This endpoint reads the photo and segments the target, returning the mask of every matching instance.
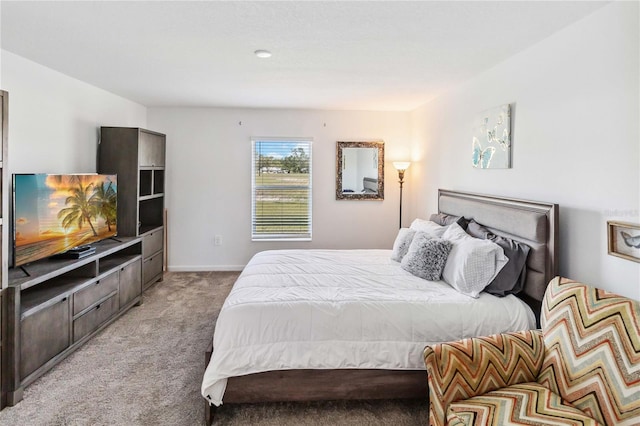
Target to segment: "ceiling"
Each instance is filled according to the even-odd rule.
[[[449,89],[494,66],[608,3],[599,1],[299,1],[221,1],[201,2],[182,1],[24,2],[2,0],[1,4],[1,48],[146,106],[238,107],[378,110],[411,110]],[[266,49],[274,53],[270,59],[260,59],[253,54],[256,49]]]

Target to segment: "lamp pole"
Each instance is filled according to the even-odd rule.
[[[399,227],[402,228],[402,198],[404,178],[405,171],[408,169],[411,163],[407,161],[399,161],[397,162],[393,162],[394,166],[398,172],[400,187],[400,194],[399,217]]]
[[[403,190],[404,174],[405,170],[398,170],[399,179],[400,187],[400,193],[399,214],[399,228],[402,228],[402,196]]]

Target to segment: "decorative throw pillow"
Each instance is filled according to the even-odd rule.
[[[417,231],[407,228],[401,228],[398,233],[393,245],[391,259],[395,261],[400,262],[407,252],[416,232]]]
[[[452,223],[441,237],[452,242],[452,247],[442,274],[444,281],[461,293],[477,299],[479,294],[495,277],[508,261],[502,248],[492,241],[479,239],[469,236],[458,224]]]
[[[458,216],[450,215],[442,213],[439,213],[430,215],[430,220],[442,226],[447,226],[453,223],[456,223],[466,230],[469,221],[462,216]]]
[[[410,228],[416,231],[423,232],[434,238],[437,238],[442,236],[446,229],[446,227],[440,225],[434,222],[421,219],[417,218],[411,224]]]
[[[468,223],[467,233],[474,237],[493,241],[501,247],[509,260],[487,287],[483,290],[489,293],[501,297],[510,294],[516,294],[523,290],[526,277],[526,261],[531,247],[525,244],[506,237],[495,235],[485,227],[472,220]]]
[[[423,232],[416,232],[407,253],[401,262],[401,267],[405,270],[418,277],[432,281],[437,281],[441,279],[443,269],[452,246],[451,242],[437,238],[432,238],[427,234]]]

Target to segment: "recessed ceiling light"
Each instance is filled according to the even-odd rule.
[[[268,58],[272,56],[271,52],[261,49],[260,50],[256,50],[254,53],[257,57],[262,58]]]

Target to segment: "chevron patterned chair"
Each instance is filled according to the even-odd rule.
[[[432,426],[455,425],[640,425],[640,302],[563,278],[557,277],[550,282],[544,297],[541,315],[542,329],[496,335],[427,346],[424,353],[428,376],[430,407],[430,422]]]

